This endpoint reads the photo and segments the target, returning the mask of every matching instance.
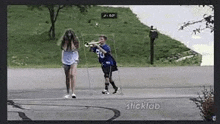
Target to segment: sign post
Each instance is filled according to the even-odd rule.
[[[156,29],[153,29],[153,26],[151,26],[150,33],[149,32],[150,42],[150,57],[151,55],[150,59],[151,58],[150,62],[151,60],[151,65],[153,65],[154,61],[153,63],[154,59],[154,41],[157,37],[158,39],[158,34]]]

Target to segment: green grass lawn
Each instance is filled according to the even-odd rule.
[[[150,46],[150,40],[148,36],[150,28],[139,21],[135,14],[133,14],[131,10],[127,8],[116,8],[95,6],[89,9],[87,13],[83,14],[80,13],[78,8],[74,7],[70,8],[65,8],[60,11],[55,27],[56,31],[56,40],[50,40],[48,34],[50,23],[49,13],[47,8],[30,10],[26,5],[11,5],[7,8],[8,14],[8,63],[8,67],[18,68],[23,67],[57,68],[62,66],[61,59],[61,51],[60,46],[57,46],[58,40],[67,28],[72,28],[78,37],[80,42],[80,46],[79,50],[80,60],[78,67],[100,67],[96,54],[88,52],[88,48],[84,47],[84,41],[98,40],[98,34],[104,34],[108,36],[107,44],[109,44],[112,50],[113,55],[120,67],[150,67]],[[174,60],[165,61],[167,57],[173,56],[177,54],[182,54],[190,49],[180,42],[171,38],[170,37],[159,33],[159,38],[155,42],[155,64],[152,66],[183,66],[200,65],[201,61],[201,56],[197,56],[180,62],[174,62]],[[119,15],[117,19],[101,19],[101,12],[115,12]],[[94,25],[98,22],[98,26]]]

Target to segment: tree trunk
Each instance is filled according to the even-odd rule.
[[[49,31],[49,36],[51,39],[55,39],[55,27],[54,14],[54,6],[53,5],[49,7],[48,8],[50,13],[50,17],[51,23],[52,24]]]
[[[52,27],[52,33],[51,31],[52,35],[52,38],[54,41],[55,37],[55,22],[53,20]]]
[[[51,33],[52,37],[50,38],[55,39],[55,28],[54,15],[54,6],[52,6],[51,11],[51,24],[52,22]]]
[[[51,37],[51,33],[52,27],[51,25],[49,32],[48,30],[48,34],[50,38],[51,40],[52,38]]]

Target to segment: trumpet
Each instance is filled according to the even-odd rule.
[[[91,41],[92,42],[87,42],[85,43],[85,47],[92,47],[94,43],[95,44],[100,45],[100,43],[99,42]]]

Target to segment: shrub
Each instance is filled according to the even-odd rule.
[[[202,96],[199,95],[199,92],[198,94],[199,96],[197,98],[193,99],[194,103],[196,104],[199,109],[201,113],[200,115],[202,116],[203,120],[210,121],[214,121],[215,115],[214,99],[214,89],[210,87],[210,91],[208,91],[205,87],[204,85],[204,90],[202,90]]]

